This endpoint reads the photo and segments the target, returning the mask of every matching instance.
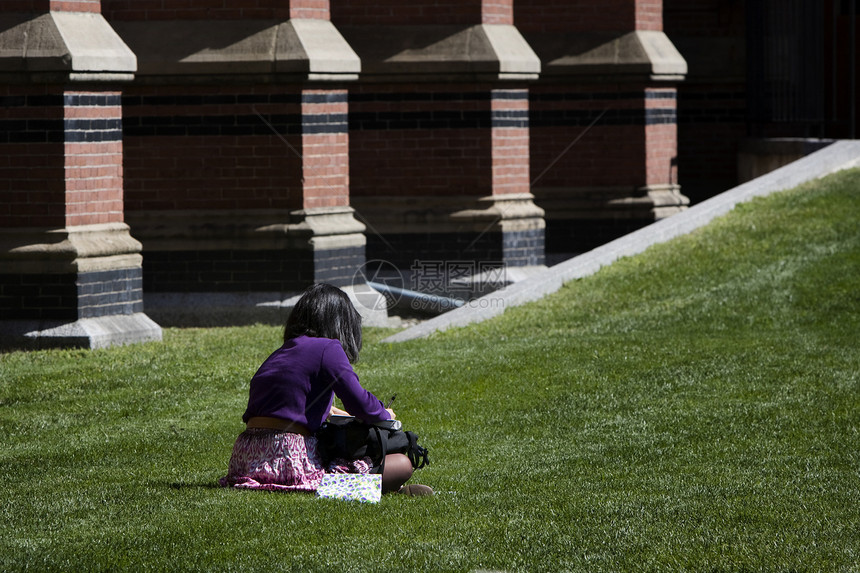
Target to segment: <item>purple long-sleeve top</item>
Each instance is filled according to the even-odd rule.
[[[362,387],[340,343],[331,339],[302,336],[289,340],[265,360],[250,382],[248,405],[242,420],[246,422],[252,417],[261,416],[275,417],[303,425],[313,432],[319,428],[329,414],[335,395],[340,398],[346,410],[358,418],[369,422],[387,420],[390,416],[379,399]]]

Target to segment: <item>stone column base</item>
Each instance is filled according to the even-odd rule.
[[[0,231],[0,291],[0,347],[25,347],[64,346],[98,348],[112,345],[161,340],[161,328],[143,313],[140,243],[131,237],[124,223],[111,223],[50,230],[40,229],[9,229]]]
[[[365,262],[365,227],[355,219],[351,207],[326,207],[288,211],[203,211],[137,212],[126,215],[136,235],[144,243],[144,298],[148,313],[162,324],[173,326],[209,326],[242,325],[258,323],[283,325],[301,292],[312,283],[326,282],[348,291],[353,287]],[[387,326],[387,313],[384,305],[356,305],[368,326]]]
[[[52,321],[0,321],[0,348],[41,349],[41,348],[68,347],[93,349],[113,346],[162,340],[162,328],[144,313],[134,313],[127,315],[114,315],[80,319],[74,322]]]
[[[500,240],[501,262],[512,267],[544,265],[544,211],[533,203],[534,196],[529,193],[517,193],[488,196],[478,199],[476,208],[457,211],[449,215],[452,221],[492,235],[499,235]]]
[[[535,205],[531,194],[509,194],[473,199],[458,197],[392,197],[352,198],[362,219],[368,222],[368,259],[382,260],[400,268],[409,269],[416,262],[457,262],[510,267],[543,266],[544,211]]]

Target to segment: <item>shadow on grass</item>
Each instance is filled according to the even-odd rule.
[[[167,484],[167,488],[176,490],[195,489],[228,489],[219,485],[216,479],[215,481],[211,481],[195,483],[183,482],[172,482]],[[153,484],[158,486],[163,487],[164,483],[160,482],[157,484]]]

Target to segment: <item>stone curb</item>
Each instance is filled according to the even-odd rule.
[[[6,350],[15,349],[30,350],[50,348],[79,348],[96,349],[119,345],[158,341],[162,341],[162,328],[143,313],[133,313],[125,315],[112,315],[79,319],[73,322],[49,321],[8,321],[3,324],[3,330],[0,334],[0,348]]]
[[[465,305],[386,338],[382,342],[399,342],[426,337],[436,332],[480,322],[502,314],[505,309],[537,300],[560,289],[564,283],[587,276],[620,258],[637,254],[654,245],[688,233],[707,224],[715,218],[729,212],[738,204],[779,191],[785,190],[844,169],[860,166],[860,140],[843,140],[835,143],[792,163],[698,204],[681,213],[654,223],[597,248],[556,265],[521,281],[472,301]]]

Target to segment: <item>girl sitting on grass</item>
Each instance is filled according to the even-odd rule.
[[[308,288],[294,307],[285,326],[284,344],[264,361],[250,382],[248,406],[243,416],[246,428],[235,441],[227,476],[220,480],[221,486],[276,491],[316,491],[325,473],[369,473],[372,465],[370,458],[354,460],[334,460],[328,467],[324,467],[314,434],[330,414],[348,414],[333,407],[334,396],[339,397],[349,414],[369,423],[395,419],[394,411],[385,408],[380,400],[361,386],[351,364],[357,361],[362,342],[361,317],[345,293],[331,284],[315,284]],[[386,455],[382,479],[382,493],[397,492],[412,495],[432,495],[430,487],[415,484],[403,486],[413,473],[412,463],[404,453]]]

